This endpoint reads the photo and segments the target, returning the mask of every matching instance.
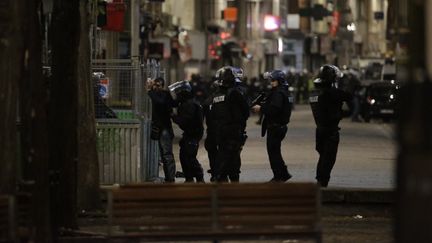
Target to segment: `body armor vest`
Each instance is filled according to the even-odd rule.
[[[330,93],[330,89],[319,89],[312,91],[309,100],[315,122],[318,128],[329,129],[338,129],[338,124],[342,117],[342,112],[341,108],[342,106],[342,102],[332,98],[332,94]]]

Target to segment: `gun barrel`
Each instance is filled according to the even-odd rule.
[[[256,105],[259,104],[261,104],[266,97],[265,93],[263,93],[259,94],[254,100],[253,99],[250,106],[251,108]]]

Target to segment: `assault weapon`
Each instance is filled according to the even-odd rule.
[[[265,92],[261,92],[255,99],[253,99],[250,105],[250,109],[251,108],[256,105],[261,105],[265,102],[267,98],[267,94]]]

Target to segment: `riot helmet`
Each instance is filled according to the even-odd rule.
[[[236,67],[231,67],[233,71],[235,78],[235,82],[237,83],[241,83],[244,77],[244,73],[242,68]]]
[[[191,98],[192,96],[192,88],[189,82],[187,81],[178,81],[168,86],[168,88],[170,91],[172,98],[177,101],[182,101],[188,98]]]
[[[269,71],[264,73],[263,77],[266,79],[271,81],[274,80],[278,81],[279,85],[283,85],[287,86],[288,84],[285,73],[283,71],[279,70],[272,70],[274,71]]]
[[[102,72],[93,72],[92,74],[93,86],[95,87],[99,87],[101,84],[100,80],[104,78],[105,78],[105,74]]]
[[[326,64],[321,67],[318,74],[318,78],[314,80],[314,82],[315,84],[330,85],[337,82],[342,76],[343,78],[343,74],[338,67],[334,66],[335,65]]]
[[[220,86],[220,82],[217,80],[213,80],[210,85],[209,87],[210,93],[213,93],[217,91]]]
[[[219,82],[221,87],[232,87],[234,86],[236,82],[241,82],[241,78],[243,77],[243,70],[240,68],[238,68],[230,66],[225,66],[217,70],[215,77]]]

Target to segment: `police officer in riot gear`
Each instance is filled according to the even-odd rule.
[[[267,138],[266,142],[268,155],[272,171],[273,171],[273,177],[269,182],[284,182],[288,180],[292,177],[288,170],[284,160],[283,159],[281,153],[281,141],[285,138],[287,131],[287,125],[290,121],[293,99],[288,91],[288,85],[285,73],[280,70],[274,70],[264,74],[264,77],[271,82],[271,88],[270,92],[263,103],[255,105],[251,108],[256,112],[261,111],[264,116],[262,124],[262,137],[267,133]]]
[[[228,178],[232,182],[238,182],[240,171],[240,153],[245,141],[245,136],[244,132],[246,127],[246,122],[249,116],[249,109],[247,101],[243,95],[236,86],[236,81],[239,77],[239,73],[238,69],[230,66],[226,66],[218,70],[216,74],[216,78],[220,83],[218,90],[213,96],[211,107],[211,119],[215,129],[217,148],[218,150],[216,158],[216,168],[211,168],[212,174],[216,176],[216,180],[220,182],[227,182]]]
[[[248,92],[248,88],[247,86],[243,81],[244,76],[243,73],[243,69],[236,67],[230,67],[233,68],[235,79],[235,89],[239,91],[247,103],[249,107],[251,102],[250,98],[247,94]],[[249,116],[249,112],[246,112],[245,115],[246,119],[245,119],[243,124],[242,124],[240,140],[241,138],[241,146],[236,159],[235,166],[232,171],[237,171],[239,175],[240,174],[241,162],[241,152],[244,145],[248,137],[247,135],[246,128],[246,121]],[[230,178],[233,177],[232,175]]]
[[[316,149],[319,154],[319,158],[316,173],[316,181],[323,187],[327,187],[330,177],[331,171],[335,163],[339,141],[339,123],[342,118],[342,108],[343,102],[351,102],[352,98],[352,95],[337,88],[335,84],[343,75],[337,66],[327,64],[320,68],[318,76],[314,81],[315,90],[312,91],[309,98],[309,102],[311,107],[316,125]]]
[[[199,142],[203,135],[203,113],[201,105],[194,99],[192,92],[192,88],[188,81],[180,81],[170,85],[169,89],[174,100],[178,103],[177,114],[173,113],[172,119],[183,131],[182,137],[179,142],[180,148],[179,158],[185,178],[185,182],[194,182],[194,177],[197,182],[204,182],[203,169],[196,157],[198,152]]]
[[[203,109],[206,126],[206,137],[204,143],[205,149],[206,149],[209,161],[209,166],[211,168],[207,172],[211,174],[210,181],[215,181],[216,177],[215,173],[217,170],[216,159],[218,151],[217,142],[217,134],[216,125],[217,120],[213,119],[212,105],[214,94],[218,93],[218,90],[220,85],[219,80],[213,80],[213,81],[209,89],[210,93],[209,95],[203,103]]]

